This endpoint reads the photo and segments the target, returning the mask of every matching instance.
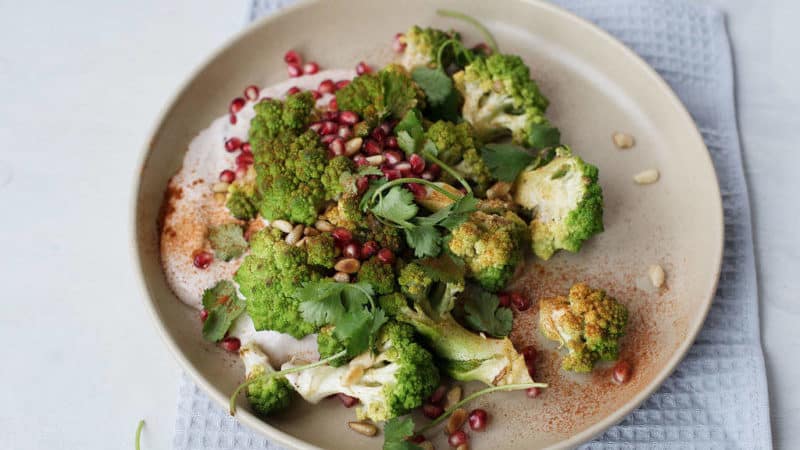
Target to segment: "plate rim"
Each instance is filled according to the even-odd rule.
[[[570,448],[587,442],[618,423],[651,396],[676,369],[694,343],[706,319],[714,299],[720,276],[724,249],[724,213],[719,182],[711,155],[693,119],[683,103],[664,79],[643,58],[622,42],[595,24],[561,7],[542,0],[507,0],[526,6],[543,9],[593,33],[607,45],[623,53],[659,87],[659,96],[670,102],[672,107],[692,126],[686,130],[702,147],[705,161],[713,177],[713,199],[716,204],[711,206],[715,211],[717,241],[713,277],[705,296],[703,310],[688,327],[686,336],[663,368],[646,387],[633,396],[621,407],[601,420],[553,445],[548,448]],[[253,21],[226,39],[187,75],[161,108],[149,130],[135,169],[130,211],[131,246],[136,264],[139,294],[147,298],[145,304],[161,338],[181,367],[199,387],[221,407],[227,409],[230,400],[194,367],[171,337],[154,298],[150,294],[144,268],[145,258],[139,244],[140,238],[139,201],[143,188],[141,173],[147,168],[151,155],[152,145],[169,113],[197,77],[201,74],[219,57],[231,49],[239,41],[259,29],[279,20],[291,12],[308,7],[324,0],[299,0],[293,4]],[[284,445],[302,449],[319,448],[271,425],[247,410],[239,409],[236,415],[237,420],[253,430]]]

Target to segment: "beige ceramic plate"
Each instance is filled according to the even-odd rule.
[[[582,443],[617,422],[653,392],[683,357],[701,326],[712,299],[720,267],[723,232],[720,193],[709,155],[689,115],[667,85],[637,56],[598,28],[557,8],[537,1],[386,1],[360,0],[306,3],[254,24],[212,57],[180,91],[161,118],[146,149],[135,201],[135,238],[147,300],[166,341],[186,371],[221,407],[244,375],[237,360],[202,340],[196,313],[181,304],[169,290],[159,264],[157,220],[168,178],[178,169],[189,140],[225,111],[230,99],[240,94],[244,86],[261,81],[276,82],[286,77],[281,55],[291,47],[313,57],[324,67],[351,67],[361,59],[380,64],[388,60],[391,37],[413,24],[460,28],[472,43],[476,37],[469,26],[435,17],[437,6],[461,10],[479,18],[493,31],[503,51],[523,55],[550,101],[549,119],[563,130],[563,140],[586,159],[598,165],[606,202],[606,232],[588,242],[579,255],[560,254],[546,263],[531,262],[518,282],[532,298],[564,292],[574,280],[586,280],[609,291],[628,305],[631,312],[630,335],[624,339],[622,357],[634,364],[632,382],[620,387],[609,382],[610,367],[603,366],[588,377],[567,377],[557,369],[559,358],[554,348],[547,344],[537,378],[552,385],[539,399],[531,400],[519,393],[496,394],[474,402],[490,410],[494,420],[486,433],[472,433],[472,449],[566,447]],[[345,421],[354,414],[331,400],[313,408],[299,402],[286,414],[266,422],[252,416],[243,401],[238,418],[257,431],[288,446],[356,449],[381,447],[381,438],[366,438],[345,430]],[[518,345],[540,340],[535,329],[536,306],[518,318],[513,338]],[[663,265],[668,279],[660,291],[650,288],[645,275],[650,264]],[[631,176],[646,168],[659,168],[662,177],[655,185],[636,186]],[[617,150],[610,139],[616,129],[633,133],[637,145],[631,150]],[[439,434],[435,432],[438,448],[447,448]]]

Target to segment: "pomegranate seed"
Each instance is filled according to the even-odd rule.
[[[433,404],[440,404],[442,401],[447,391],[447,386],[441,384],[434,392],[430,397],[428,401]]]
[[[315,90],[311,90],[312,96],[315,101],[320,99],[322,96],[322,95],[319,91]]]
[[[193,261],[194,266],[200,269],[207,269],[213,260],[213,256],[210,252],[200,251],[195,254]]]
[[[254,164],[254,157],[252,153],[246,152],[241,152],[236,158],[235,162],[236,162],[237,166],[248,166]]]
[[[613,369],[612,376],[613,381],[619,384],[623,384],[628,382],[631,376],[632,369],[630,364],[627,361],[621,360],[616,363]]]
[[[320,131],[320,133],[324,135],[329,134],[333,134],[337,132],[338,130],[338,125],[334,122],[329,120],[324,122],[323,121]]]
[[[434,177],[434,178],[438,178],[440,176],[441,172],[441,167],[437,164],[434,163],[429,165],[428,169]]]
[[[342,252],[345,257],[359,259],[361,255],[361,249],[359,245],[351,242],[343,248]]]
[[[301,92],[301,90],[300,88],[296,86],[291,86],[286,92],[286,96],[289,96],[297,94]]]
[[[338,90],[342,89],[348,85],[350,84],[350,80],[340,80],[335,83],[336,90]]]
[[[289,76],[289,77],[294,78],[303,75],[303,71],[302,67],[298,64],[291,64],[291,63],[287,65],[287,72]]]
[[[285,53],[284,57],[284,61],[288,64],[300,64],[302,60],[300,56],[297,52],[293,50],[290,50]]]
[[[309,62],[305,64],[304,64],[302,68],[303,72],[306,74],[311,75],[315,74],[319,72],[319,65],[315,62]]]
[[[402,33],[397,33],[394,38],[392,43],[392,47],[395,52],[398,53],[402,53],[405,51],[407,43],[403,42],[404,34]]]
[[[330,94],[334,93],[336,89],[336,85],[334,83],[331,79],[324,79],[319,85],[318,89],[321,94]]]
[[[395,125],[395,123],[393,122],[384,122],[378,127],[382,130],[384,137],[389,136],[392,132]]]
[[[534,398],[538,397],[541,393],[541,389],[538,387],[532,387],[527,389],[526,388],[525,394],[526,392],[526,396],[530,398]]]
[[[385,158],[386,158],[386,162],[391,165],[395,165],[401,162],[404,159],[403,154],[397,151],[387,151],[383,153]]]
[[[337,138],[337,134],[327,134],[322,136],[320,140],[323,145],[329,145],[333,140]]]
[[[356,124],[359,120],[358,114],[352,111],[342,111],[339,115],[339,122],[351,126]]]
[[[339,399],[346,408],[350,408],[358,403],[360,401],[356,398],[345,394],[339,393],[337,394],[336,394]]]
[[[237,122],[237,118],[235,114],[230,114],[229,117],[229,122],[231,125],[235,125]]]
[[[420,179],[421,178],[428,181],[433,181],[436,179],[433,174],[429,171],[425,171],[420,175]]]
[[[323,113],[322,114],[322,119],[325,121],[329,121],[338,122],[338,114],[340,114],[336,111],[327,111]]]
[[[345,140],[348,140],[353,137],[353,131],[350,127],[345,125],[340,125],[336,134],[340,137]]]
[[[364,151],[369,155],[376,155],[381,154],[382,148],[378,142],[372,139],[366,139],[363,145]]]
[[[383,248],[378,251],[377,256],[380,261],[386,264],[390,264],[394,263],[395,259],[394,253],[391,249],[387,248]]]
[[[404,161],[399,163],[394,166],[394,169],[399,171],[401,175],[401,177],[408,177],[413,174],[412,173],[412,167],[410,163]]]
[[[205,322],[207,320],[209,313],[206,309],[204,309],[200,311],[200,318],[201,322]]]
[[[250,143],[248,142],[243,142],[241,148],[242,151],[247,152],[252,152],[252,147]]]
[[[442,415],[444,411],[442,407],[438,405],[430,404],[423,404],[422,411],[424,416],[430,419],[435,419],[441,415]]]
[[[377,253],[379,249],[379,245],[374,241],[367,241],[362,245],[361,250],[361,259],[367,259]]]
[[[236,175],[234,171],[230,170],[223,170],[222,172],[221,170],[219,177],[219,181],[227,183],[231,183],[236,179]]]
[[[410,438],[409,437],[409,441],[417,444],[421,444],[421,443],[426,441],[426,438],[422,435],[415,435]]]
[[[419,199],[427,197],[427,192],[426,188],[422,185],[418,183],[409,183],[405,185],[412,193],[415,197]]]
[[[395,149],[399,147],[397,139],[395,136],[389,136],[384,140],[384,144],[386,147]]]
[[[237,166],[235,173],[236,174],[236,178],[243,179],[246,177],[248,170],[248,166]]]
[[[358,167],[360,167],[368,164],[367,160],[366,162],[366,157],[361,154],[356,154],[353,158],[353,160]]]
[[[372,68],[363,61],[362,61],[357,64],[355,69],[357,74],[358,75],[362,75],[367,74],[372,72]]]
[[[377,127],[372,131],[371,136],[372,138],[379,142],[383,142],[383,141],[387,134],[384,129],[380,127]]]
[[[229,352],[237,352],[241,346],[241,342],[240,342],[239,338],[233,337],[227,337],[221,341],[222,348]]]
[[[460,446],[468,443],[468,437],[466,433],[462,430],[458,430],[451,434],[448,438],[448,443],[451,447],[456,448]]]
[[[506,293],[500,293],[496,296],[498,296],[499,306],[505,307],[509,307],[511,303],[511,298],[510,294]]]
[[[351,242],[353,238],[352,234],[349,230],[340,227],[333,230],[332,235],[335,240],[339,246],[345,246]]]
[[[309,124],[309,129],[310,129],[318,133],[319,134],[321,134],[321,130],[323,125],[323,122],[315,122],[310,125]]]
[[[328,108],[333,111],[338,110],[338,104],[336,98],[334,97],[329,101]]]
[[[526,362],[529,361],[535,361],[537,356],[537,351],[535,347],[536,346],[530,345],[532,346],[527,346],[523,348],[520,352],[523,356]]]
[[[421,174],[425,170],[426,164],[425,160],[420,155],[416,154],[412,154],[408,159],[409,163],[411,164],[412,172],[415,174]]]
[[[234,99],[230,103],[229,107],[229,111],[231,114],[235,114],[239,112],[244,107],[246,102],[244,98],[238,97]]]
[[[356,184],[357,190],[359,194],[363,194],[367,189],[369,186],[369,178],[367,177],[361,177],[356,180]]]
[[[260,91],[258,87],[254,85],[249,85],[251,86],[246,87],[244,91],[244,95],[247,100],[254,101],[258,99],[260,94]]]
[[[333,153],[334,156],[339,156],[344,155],[345,148],[343,139],[337,136],[328,146],[329,150]]]
[[[530,308],[532,302],[528,298],[517,292],[513,292],[515,293],[511,293],[511,302],[515,308],[519,311],[524,311]]]
[[[472,430],[477,431],[481,431],[485,430],[488,420],[488,414],[485,410],[481,409],[475,409],[469,413],[468,420],[469,426]]]
[[[229,152],[233,152],[240,149],[242,145],[242,141],[239,138],[233,137],[225,141],[225,149]]]
[[[395,169],[382,169],[382,171],[385,177],[390,181],[401,178],[402,175],[400,171]]]

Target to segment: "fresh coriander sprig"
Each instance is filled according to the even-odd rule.
[[[475,27],[483,36],[487,44],[495,53],[499,52],[497,43],[490,31],[476,19],[466,14],[457,11],[442,9],[437,10],[437,14],[444,17],[448,17],[463,21],[468,23]]]
[[[252,384],[258,381],[265,381],[273,378],[303,371],[328,364],[332,361],[347,354],[347,350],[342,350],[342,351],[313,363],[269,373],[270,374],[264,373],[260,375],[252,377],[241,384],[237,387],[231,396],[229,404],[229,412],[232,417],[236,414],[236,400],[242,391],[243,390]]]
[[[453,201],[458,201],[462,196],[457,195],[445,189],[433,182],[419,178],[400,178],[391,181],[380,186],[372,195],[370,202],[377,200],[381,196],[383,192],[388,190],[395,186],[401,185],[409,183],[414,183],[424,185],[430,187]]]
[[[138,423],[135,434],[135,450],[140,450],[140,444],[141,436],[145,422],[144,420],[140,420]]]

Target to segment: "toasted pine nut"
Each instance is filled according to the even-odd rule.
[[[663,269],[660,265],[651,265],[648,270],[648,274],[651,282],[654,287],[658,288],[662,286],[665,280],[665,273]]]
[[[217,192],[219,193],[214,193],[214,200],[219,204],[225,204],[227,197],[225,193],[221,193]]]
[[[279,230],[285,233],[290,233],[293,229],[294,228],[292,224],[287,221],[282,219],[278,219],[271,222],[271,227]]]
[[[649,169],[641,172],[637,174],[633,177],[634,181],[638,184],[650,184],[654,183],[659,180],[660,175],[658,170],[654,169]]]
[[[384,163],[386,158],[382,155],[374,155],[372,156],[366,157],[365,159],[368,164],[372,166],[378,166]]]
[[[351,156],[359,151],[363,143],[363,139],[360,137],[356,137],[351,139],[345,143],[345,156]]]
[[[216,182],[212,187],[212,191],[216,193],[225,193],[229,190],[230,184],[225,182]]]
[[[322,232],[328,232],[332,231],[335,227],[329,222],[325,220],[318,220],[315,224],[315,228],[318,230]]]
[[[333,279],[337,282],[344,283],[348,283],[350,280],[350,275],[346,273],[342,272],[337,272],[333,277]]]
[[[362,421],[352,421],[347,424],[350,429],[356,432],[365,436],[375,436],[378,430],[376,426],[370,423]]]
[[[353,274],[359,271],[360,267],[360,260],[353,258],[342,258],[335,264],[334,269],[339,272],[343,272],[347,274]]]
[[[633,147],[635,143],[634,137],[626,133],[619,132],[615,132],[612,136],[612,140],[615,145],[616,146],[621,149],[627,149]]]
[[[486,191],[486,195],[488,199],[500,198],[508,195],[511,189],[511,183],[500,181],[496,183]]]
[[[297,224],[299,225],[294,226],[287,235],[285,239],[286,243],[291,245],[296,243],[302,237],[303,233],[304,226],[301,224]]]
[[[312,227],[305,227],[304,231],[303,229],[303,234],[306,236],[315,236],[320,234],[320,232],[316,229]]]
[[[301,247],[305,245],[307,241],[306,238],[307,237],[304,237],[302,238],[294,244],[297,247]]]
[[[447,392],[444,405],[444,409],[447,410],[461,400],[462,396],[462,389],[460,385],[455,385]]]
[[[467,418],[467,412],[464,408],[459,408],[454,411],[449,419],[446,426],[446,430],[447,434],[451,434],[458,430],[462,427],[465,422]]]

